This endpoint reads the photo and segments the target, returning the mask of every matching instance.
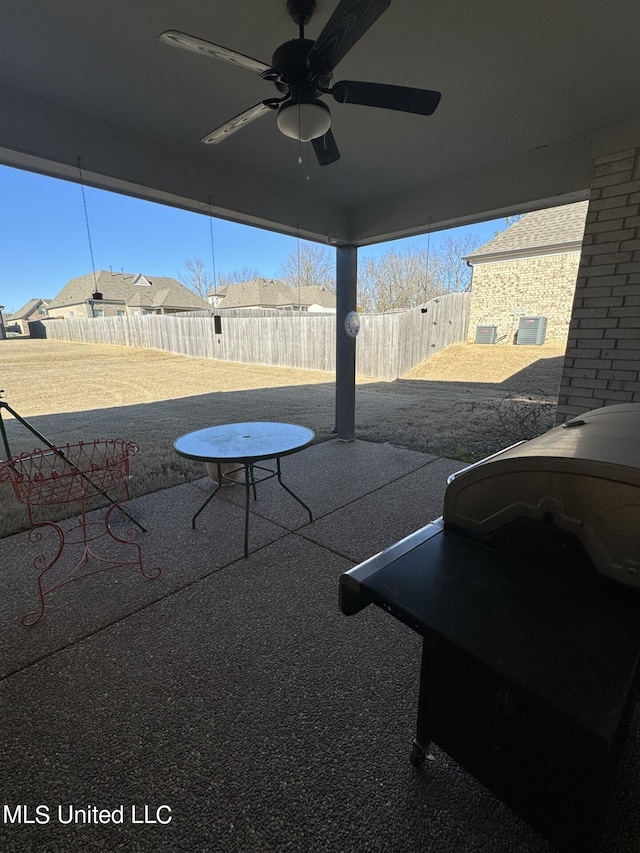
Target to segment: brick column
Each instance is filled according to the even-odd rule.
[[[597,158],[594,162],[589,205],[560,391],[556,420],[558,424],[590,409],[623,402],[640,402],[640,146]]]

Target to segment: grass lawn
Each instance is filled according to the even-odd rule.
[[[203,465],[179,458],[171,446],[177,436],[193,430],[225,422],[265,420],[299,423],[314,430],[318,440],[331,439],[335,409],[335,380],[330,373],[195,359],[151,350],[15,338],[0,342],[0,385],[5,401],[52,443],[61,444],[118,437],[136,442],[141,450],[132,460],[131,492],[136,496],[204,475]],[[404,377],[393,382],[359,379],[356,396],[356,437],[368,440],[389,442],[430,453],[464,459],[478,458],[520,438],[526,413],[534,413],[534,427],[549,428],[560,379],[564,348],[556,345],[524,347],[458,344],[428,359]],[[0,537],[26,527],[26,513],[6,484],[0,487]],[[29,451],[42,443],[3,410],[3,416],[12,455]]]

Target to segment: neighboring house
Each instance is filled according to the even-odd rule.
[[[304,307],[305,303],[309,312],[320,313],[336,313],[336,295],[323,286],[315,285],[301,287],[294,290],[296,296]]]
[[[6,314],[2,313],[2,319],[4,326],[5,335],[10,335],[21,334],[21,327],[16,320],[14,323],[14,314]],[[39,317],[42,315],[38,315]]]
[[[9,322],[7,317],[4,318],[6,330],[16,332],[20,334],[29,335],[29,322],[43,319],[47,314],[48,307],[50,300],[35,298],[30,300],[17,311],[12,314]]]
[[[48,317],[63,318],[88,318],[131,315],[136,314],[170,314],[193,311],[210,310],[211,306],[203,299],[173,278],[117,273],[100,270],[95,275],[89,274],[70,280],[51,302],[48,307]]]
[[[469,340],[474,341],[479,328],[496,327],[496,338],[498,343],[513,343],[522,317],[546,317],[546,342],[565,343],[567,339],[579,266],[588,202],[577,203],[524,214],[519,221],[463,259],[473,267],[469,319]]]
[[[324,286],[305,286],[297,288],[291,288],[279,280],[258,278],[250,281],[229,285],[210,291],[207,298],[212,305],[220,310],[235,309],[244,310],[254,308],[265,308],[286,311],[292,311],[336,313],[336,296]]]

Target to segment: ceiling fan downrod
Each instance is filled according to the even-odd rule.
[[[300,28],[300,37],[304,38],[303,30],[304,26],[309,22],[315,10],[316,4],[316,0],[287,0],[287,11],[291,18]]]

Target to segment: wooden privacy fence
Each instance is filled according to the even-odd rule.
[[[238,312],[222,312],[222,334],[215,334],[214,318],[209,316],[162,315],[136,315],[88,319],[72,318],[46,321],[46,337],[58,340],[148,348],[201,358],[335,372],[335,350],[336,318],[334,314],[294,314],[262,311]],[[466,340],[470,293],[451,293],[433,300],[422,307],[399,313],[362,315],[360,333],[358,337],[356,371],[358,375],[393,380],[436,352],[454,343]]]

